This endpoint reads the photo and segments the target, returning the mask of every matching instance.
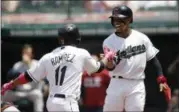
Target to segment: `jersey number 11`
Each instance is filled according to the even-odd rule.
[[[63,66],[61,69],[61,74],[60,83],[60,87],[63,83],[64,79],[67,67],[68,66]],[[55,70],[55,84],[58,85],[59,81],[59,74],[60,66],[56,68],[58,69]]]

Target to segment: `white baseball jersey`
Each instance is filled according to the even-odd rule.
[[[146,66],[146,62],[154,57],[160,51],[154,47],[150,40],[146,35],[142,33],[132,29],[132,31],[130,35],[126,38],[123,38],[118,36],[114,33],[104,40],[103,44],[103,48],[105,46],[119,53],[121,59],[119,63],[114,70],[110,72],[111,75],[120,76],[121,76],[128,79],[144,79],[145,77],[144,71]]]
[[[56,49],[49,53],[44,55],[39,61],[38,64],[27,71],[31,78],[35,81],[39,81],[44,78],[47,77],[48,80],[50,85],[50,94],[54,95],[54,94],[58,93],[59,94],[71,95],[77,97],[79,97],[80,93],[81,81],[82,74],[84,70],[88,72],[90,74],[97,71],[99,69],[100,65],[100,63],[94,60],[89,53],[89,52],[83,49],[71,46],[65,46],[57,48]]]

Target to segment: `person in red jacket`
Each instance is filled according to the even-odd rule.
[[[99,73],[89,74],[86,73],[86,71],[83,75],[82,80],[82,92],[81,96],[82,106],[82,111],[87,112],[103,112],[103,107],[106,94],[106,90],[108,87],[110,81],[110,77],[107,70],[104,70]],[[95,55],[91,55],[97,60],[100,60],[99,56]]]

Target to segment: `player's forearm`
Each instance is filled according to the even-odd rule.
[[[162,68],[160,63],[158,59],[156,58],[158,57],[154,57],[151,61],[153,65],[156,70],[158,77],[157,76],[157,81],[159,84],[164,83],[168,82],[167,81],[167,80],[163,74]]]
[[[17,78],[9,82],[8,85],[9,86],[8,89],[12,89],[19,85],[25,84],[32,81],[32,80],[28,74],[27,73],[26,71],[25,73],[21,73]]]
[[[100,72],[104,69],[106,68],[108,61],[108,60],[105,56],[103,59],[97,62],[98,63],[100,64],[97,64],[97,66],[96,65],[95,63],[95,65],[96,67],[95,67],[93,68],[98,68],[98,70],[94,73],[99,73]],[[89,74],[89,73],[88,72],[88,74]],[[91,72],[91,74],[92,74],[92,73]]]
[[[25,79],[24,74],[21,74],[19,77],[14,80],[13,81],[13,85],[12,83],[14,89],[16,86],[28,83],[28,80]]]
[[[163,75],[163,72],[162,67],[158,59],[156,58],[158,57],[153,57],[155,58],[151,59],[151,63],[152,63],[156,71],[158,76]]]

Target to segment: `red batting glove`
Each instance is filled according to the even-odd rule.
[[[13,89],[13,81],[9,81],[11,82],[5,83],[2,87],[1,94],[4,95],[4,93],[8,90]]]
[[[116,55],[116,53],[108,48],[106,47],[104,47],[104,54],[106,59],[107,57],[108,61],[112,61]]]
[[[157,79],[158,84],[162,84],[160,83],[164,84],[164,88],[165,86],[164,90],[165,98],[168,103],[171,99],[171,90],[167,83],[167,79],[163,76],[165,75],[160,75]]]

